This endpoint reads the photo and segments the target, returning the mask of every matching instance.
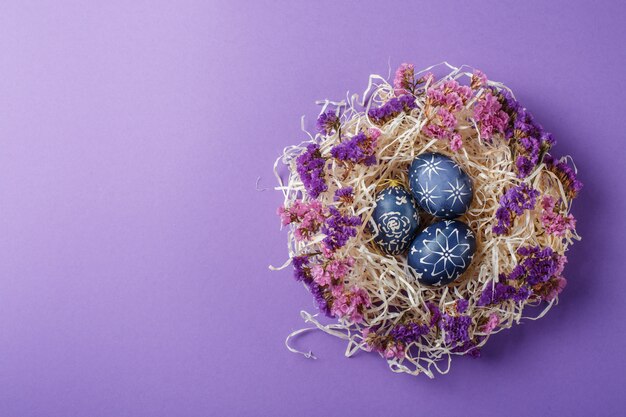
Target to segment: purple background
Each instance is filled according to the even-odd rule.
[[[0,416],[187,416],[526,415],[611,416],[626,413],[624,234],[625,190],[624,135],[626,7],[624,2],[571,1],[397,2],[362,2],[108,1],[4,1],[0,5]],[[492,339],[480,360],[457,358],[449,375],[433,380],[392,374],[375,354],[343,358],[344,343],[320,333],[302,337],[296,345],[313,350],[321,359],[312,362],[286,351],[283,337],[301,326],[298,310],[313,307],[310,297],[287,271],[271,273],[266,266],[284,263],[287,241],[273,212],[281,201],[279,192],[255,192],[257,176],[262,188],[276,185],[270,169],[282,147],[301,140],[300,115],[307,114],[309,127],[317,111],[314,99],[343,97],[346,90],[362,92],[371,71],[383,74],[405,60],[422,67],[445,60],[481,68],[493,79],[506,82],[558,140],[557,154],[574,156],[586,186],[574,209],[584,240],[573,248],[567,272],[569,283],[561,303],[544,320],[527,323]]]

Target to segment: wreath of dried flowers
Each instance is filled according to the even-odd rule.
[[[392,371],[430,376],[448,373],[453,355],[480,356],[480,348],[496,333],[526,319],[541,319],[556,302],[567,281],[563,276],[568,246],[580,238],[575,231],[576,220],[570,213],[572,201],[583,187],[567,158],[555,159],[552,149],[556,142],[502,83],[488,80],[482,72],[463,66],[459,68],[444,63],[416,72],[412,64],[401,64],[392,83],[373,74],[360,103],[356,94],[339,103],[326,100],[316,123],[317,133],[300,145],[286,147],[274,166],[282,162],[290,171],[286,181],[276,174],[285,203],[277,210],[283,226],[288,226],[289,260],[275,271],[292,264],[295,278],[311,292],[320,313],[301,312],[302,318],[312,325],[289,334],[285,343],[290,350],[314,359],[312,352],[301,352],[290,346],[291,338],[315,328],[347,341],[346,357],[361,350],[378,352],[388,363]],[[389,184],[408,184],[407,168],[415,157],[426,152],[438,152],[453,158],[472,178],[475,194],[470,208],[461,218],[476,234],[477,249],[470,268],[458,279],[445,287],[424,286],[415,279],[417,273],[407,265],[406,255],[385,255],[373,242],[377,233],[367,226],[371,219],[377,191]],[[329,324],[320,320],[321,313],[337,320]],[[434,221],[422,213],[422,227]]]

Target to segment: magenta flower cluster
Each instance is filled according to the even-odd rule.
[[[356,228],[362,224],[359,216],[352,216],[333,206],[324,206],[319,200],[312,200],[308,202],[301,200],[295,200],[290,207],[279,207],[277,212],[283,225],[294,225],[294,236],[297,241],[307,241],[322,232],[325,236],[320,245],[320,253],[292,257],[295,279],[304,282],[314,297],[320,310],[330,317],[346,318],[356,323],[363,319],[363,309],[370,306],[370,301],[367,292],[354,285],[350,287],[346,286],[345,281],[351,271],[355,261],[350,257],[343,259],[337,258],[336,251],[345,245],[351,237],[356,236],[357,232]],[[340,193],[343,198],[352,193],[352,189],[346,188]]]
[[[354,262],[354,258],[334,259],[326,260],[321,263],[313,263],[314,256],[305,255],[293,257],[292,262],[294,269],[294,279],[305,283],[313,296],[320,311],[329,317],[344,318],[356,323],[362,321],[364,309],[371,306],[371,302],[367,292],[355,285],[347,286],[345,280],[351,272]]]
[[[546,195],[542,198],[541,205],[543,210],[541,216],[541,221],[546,233],[558,236],[564,236],[566,232],[575,228],[576,220],[573,215],[569,214],[563,215],[558,208],[555,200],[551,195]]]
[[[457,151],[463,146],[461,134],[457,131],[458,121],[457,113],[462,110],[472,95],[472,91],[471,87],[459,84],[457,80],[449,80],[436,87],[429,88],[426,93],[426,112],[432,115],[428,123],[423,127],[422,131],[426,136],[449,141],[452,150]]]
[[[313,235],[317,234],[323,224],[326,220],[326,210],[319,201],[315,200],[308,203],[301,200],[296,200],[290,208],[280,206],[277,213],[281,220],[282,225],[285,226],[293,223],[297,225],[294,232],[295,240],[302,241],[310,240]]]
[[[474,108],[474,117],[478,125],[480,134],[483,139],[490,141],[495,133],[503,133],[506,126],[509,120],[509,116],[506,112],[502,110],[502,105],[490,91],[487,91],[475,105]]]
[[[434,77],[432,73],[425,73],[422,77],[416,78],[413,64],[403,63],[398,68],[395,73],[393,83],[395,96],[400,96],[408,94],[415,95],[423,91],[420,86],[426,83],[434,81]]]

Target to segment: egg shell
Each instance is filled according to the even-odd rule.
[[[453,219],[465,213],[471,204],[473,196],[473,188],[471,179],[467,174],[454,160],[440,153],[425,153],[415,158],[412,162],[409,169],[409,183],[411,191],[418,205],[424,210],[432,215],[442,219]]]
[[[476,250],[476,238],[469,226],[459,220],[443,220],[430,225],[417,235],[411,245],[407,260],[409,265],[421,276],[417,280],[423,284],[436,286],[449,284],[458,278],[470,266]]]
[[[376,197],[376,203],[372,215],[372,220],[374,224],[373,230],[377,234],[374,241],[385,253],[396,255],[407,251],[418,229],[420,220],[417,207],[410,193],[403,186],[391,186],[379,192]]]

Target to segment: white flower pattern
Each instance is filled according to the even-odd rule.
[[[414,241],[410,250],[409,263],[423,278],[425,283],[433,285],[444,285],[450,283],[466,270],[473,258],[475,249],[475,237],[472,231],[464,223],[454,220],[448,220],[436,223],[425,229]]]

